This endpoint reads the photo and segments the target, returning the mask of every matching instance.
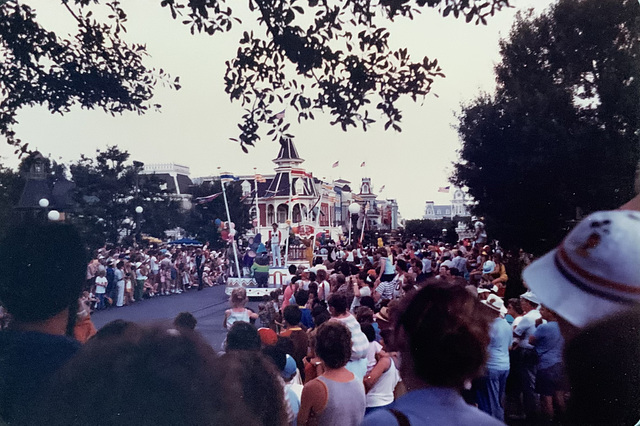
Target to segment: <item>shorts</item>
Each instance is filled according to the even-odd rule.
[[[562,391],[567,389],[563,366],[562,363],[557,363],[548,368],[538,370],[536,376],[536,392],[543,396],[553,396],[555,392]]]

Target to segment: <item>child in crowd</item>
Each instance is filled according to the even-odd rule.
[[[98,304],[97,309],[100,310],[105,308],[105,303],[104,298],[105,300],[106,289],[108,282],[106,276],[106,270],[99,270],[98,275],[95,280],[96,290],[95,292],[98,299]]]
[[[233,290],[230,299],[231,309],[226,310],[223,325],[225,329],[229,329],[236,321],[243,321],[249,323],[252,319],[256,320],[259,316],[245,307],[248,300],[245,288],[240,287]]]

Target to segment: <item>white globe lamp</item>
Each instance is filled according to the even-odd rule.
[[[47,208],[49,205],[49,200],[45,198],[43,198],[39,200],[39,206],[43,208]]]
[[[352,214],[356,214],[360,212],[360,208],[361,208],[360,204],[353,202],[348,207],[349,212]]]
[[[138,206],[135,208],[135,212],[139,214],[142,214],[144,210],[142,206]]]
[[[60,213],[56,210],[53,210],[49,211],[47,216],[50,221],[58,221],[60,218]]]

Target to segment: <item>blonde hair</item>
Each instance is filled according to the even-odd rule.
[[[246,303],[247,299],[246,291],[244,288],[240,287],[233,290],[230,297],[230,302],[233,307],[240,307],[244,305]]]

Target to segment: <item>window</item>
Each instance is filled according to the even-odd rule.
[[[267,208],[267,224],[266,222],[265,226],[271,226],[275,221],[274,205],[268,205]]]
[[[288,209],[286,205],[284,204],[280,204],[277,208],[277,223],[285,223],[287,219],[288,215]]]

